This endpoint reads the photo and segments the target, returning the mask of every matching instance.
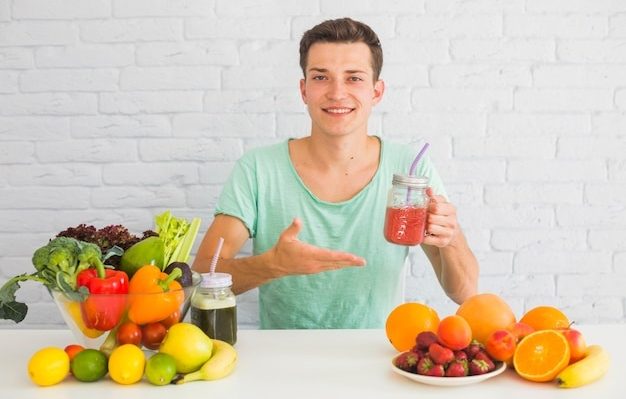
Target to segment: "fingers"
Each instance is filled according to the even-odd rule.
[[[428,211],[428,220],[426,228],[427,233],[424,239],[424,244],[440,247],[447,246],[453,239],[458,229],[458,226],[455,206],[449,203],[444,196],[434,195],[432,188],[427,188],[427,194],[430,199]]]
[[[363,258],[350,253],[338,251],[334,251],[326,249],[320,248],[320,250],[317,255],[318,255],[316,260],[322,264],[325,264],[329,266],[335,266],[335,268],[346,266],[363,266],[366,264],[366,260]]]
[[[300,219],[298,218],[294,218],[291,224],[282,232],[281,237],[283,239],[287,239],[285,240],[292,241],[297,240],[297,237],[300,232],[302,228],[302,223]]]

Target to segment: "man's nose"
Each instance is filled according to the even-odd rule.
[[[335,80],[331,82],[327,95],[328,98],[333,100],[342,99],[346,97],[347,90],[345,82],[341,80]]]

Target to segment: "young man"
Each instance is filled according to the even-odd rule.
[[[418,148],[391,143],[368,134],[368,120],[372,109],[382,98],[385,87],[379,76],[382,65],[382,50],[376,34],[365,24],[345,18],[326,21],[305,32],[300,44],[300,63],[305,77],[300,82],[301,96],[308,109],[311,120],[311,131],[309,136],[250,151],[237,162],[218,202],[214,220],[203,240],[194,263],[195,270],[206,272],[220,236],[225,239],[217,270],[233,274],[233,291],[238,294],[259,286],[261,328],[382,328],[389,312],[402,301],[407,247],[387,243],[382,235],[387,196],[394,173],[407,173]],[[430,177],[430,203],[426,237],[422,246],[444,291],[453,300],[459,303],[476,292],[478,265],[458,225],[454,206],[446,201],[442,182],[427,156],[418,165],[417,174]],[[253,256],[234,258],[248,238],[253,238]]]

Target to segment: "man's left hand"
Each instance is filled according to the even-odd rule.
[[[442,248],[448,246],[453,241],[459,230],[456,213],[456,207],[450,203],[442,196],[434,194],[432,188],[429,187],[426,192],[430,199],[428,210],[428,216],[426,228],[426,235],[422,244],[430,245]]]

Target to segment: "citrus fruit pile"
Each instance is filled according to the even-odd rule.
[[[109,358],[101,351],[94,349],[86,349],[79,345],[67,345],[64,349],[53,347],[46,347],[34,353],[28,364],[28,374],[32,381],[38,386],[48,386],[58,384],[64,380],[71,374],[74,379],[83,382],[94,382],[103,378],[108,374],[113,381],[124,385],[133,384],[141,380],[145,374],[147,380],[156,385],[162,385],[169,384],[176,374],[175,362],[171,356],[160,353],[152,355],[147,361],[144,353],[137,345],[125,344],[114,349]]]
[[[86,349],[79,345],[68,345],[64,349],[53,347],[44,348],[33,354],[28,364],[28,373],[32,381],[39,386],[48,386],[60,383],[71,374],[75,380],[83,382],[94,382],[103,378],[108,374],[109,378],[118,384],[125,385],[135,384],[144,378],[153,385],[179,384],[199,380],[216,380],[227,376],[232,372],[237,361],[237,353],[229,343],[209,338],[199,327],[182,321],[170,327],[163,341],[158,348],[159,352],[153,354],[147,358],[139,343],[135,344],[128,343],[115,347],[110,353],[94,349]]]

